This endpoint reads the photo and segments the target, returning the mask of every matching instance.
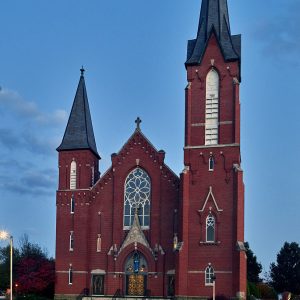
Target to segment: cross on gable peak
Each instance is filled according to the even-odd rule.
[[[141,117],[137,117],[136,121],[135,119],[136,126],[136,130],[140,130],[140,125],[142,121],[140,118]]]

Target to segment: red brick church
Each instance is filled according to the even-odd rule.
[[[75,299],[79,296],[93,297],[156,297],[161,298],[174,297],[178,299],[197,298],[212,298],[214,284],[218,293],[230,298],[239,297],[244,299],[246,288],[246,260],[244,244],[244,195],[243,172],[241,168],[240,137],[240,104],[239,95],[241,56],[241,36],[231,34],[227,4],[227,0],[202,0],[198,32],[196,39],[188,41],[186,66],[187,74],[187,86],[185,92],[185,123],[185,139],[183,163],[183,172],[178,176],[164,163],[165,152],[156,148],[143,133],[140,127],[141,120],[137,118],[135,130],[119,152],[111,155],[111,166],[101,177],[99,171],[99,156],[95,141],[83,70],[81,75],[68,122],[61,144],[57,149],[59,153],[59,184],[57,196],[56,257],[56,299]]]

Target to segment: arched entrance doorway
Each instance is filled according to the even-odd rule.
[[[129,255],[125,263],[126,285],[126,295],[131,296],[144,296],[147,286],[147,279],[148,267],[147,262],[145,258],[139,251],[135,251]]]

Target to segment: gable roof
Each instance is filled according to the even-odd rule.
[[[139,218],[136,211],[134,216],[134,220],[128,233],[119,250],[118,255],[128,246],[132,244],[136,244],[138,243],[146,247],[152,254],[154,256],[153,250],[151,249],[150,245],[143,232],[139,221]]]
[[[83,74],[84,70],[81,68],[81,74],[79,82],[73,104],[67,125],[62,142],[57,149],[58,152],[63,151],[72,150],[76,150],[89,149],[100,159],[97,149],[94,135],[91,117],[88,100],[85,83],[85,80]]]
[[[153,153],[160,154],[165,154],[165,151],[163,150],[157,150],[156,148],[150,141],[143,133],[140,127],[138,125],[133,133],[124,144],[117,154],[116,152],[116,154],[117,156],[121,154],[126,148],[130,142],[136,138],[140,138],[145,141],[146,145],[147,143],[151,149],[152,149]],[[179,180],[179,178],[177,174],[168,166],[163,162],[163,167],[167,169],[170,174],[178,180]]]
[[[187,58],[186,65],[197,65],[201,63],[204,54],[210,37],[214,33],[217,39],[224,57],[225,61],[233,61],[240,60],[241,56],[241,36],[239,35],[232,36],[231,34],[228,10],[227,0],[202,0],[198,31],[196,39],[188,41]]]

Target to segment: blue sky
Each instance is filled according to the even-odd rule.
[[[54,256],[55,234],[55,193],[57,186],[57,154],[55,150],[62,138],[79,78],[81,64],[86,68],[86,81],[97,146],[102,158],[100,164],[102,173],[109,167],[111,153],[118,151],[134,130],[136,116],[142,117],[142,130],[157,148],[166,150],[166,162],[178,175],[183,168],[184,110],[184,89],[186,85],[186,74],[184,66],[187,40],[196,37],[201,0],[162,0],[141,1],[99,0],[81,1],[61,0],[45,1],[31,0],[19,1],[1,1],[0,24],[0,190],[1,194],[0,227],[9,230],[17,240],[22,234],[27,233],[32,241],[40,243]],[[299,131],[300,91],[299,87],[300,55],[300,2],[296,0],[249,1],[229,0],[232,34],[241,33],[243,37],[241,98],[242,106],[242,155],[246,189],[246,239],[267,271],[270,264],[285,241],[300,241],[299,161],[298,156],[300,148]]]

